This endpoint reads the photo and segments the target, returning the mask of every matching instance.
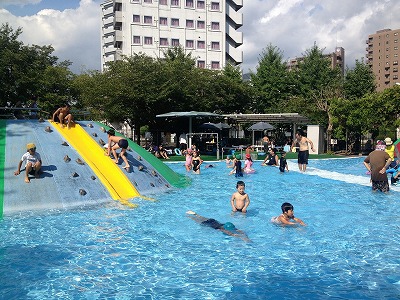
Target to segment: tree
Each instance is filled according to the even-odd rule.
[[[265,113],[280,112],[281,108],[281,103],[286,101],[289,97],[293,83],[285,62],[283,60],[283,52],[278,48],[270,44],[262,52],[260,56],[258,65],[255,74],[251,74],[251,80],[252,84],[259,94],[254,107],[255,112]]]
[[[375,80],[375,76],[370,67],[362,60],[356,60],[354,69],[348,69],[347,67],[344,83],[344,91],[346,99],[355,99],[360,98],[367,94],[367,93],[371,93],[375,91],[376,87]]]

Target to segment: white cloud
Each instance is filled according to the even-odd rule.
[[[78,73],[83,69],[100,69],[100,9],[98,1],[85,0],[81,0],[78,9],[67,9],[62,11],[51,9],[46,9],[39,11],[36,15],[19,17],[14,16],[4,9],[0,9],[0,18],[3,23],[7,22],[15,29],[21,27],[23,32],[20,37],[24,44],[51,45],[55,48],[54,54],[61,60],[70,60],[74,64],[70,67],[74,72]]]

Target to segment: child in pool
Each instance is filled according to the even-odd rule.
[[[246,154],[245,166],[243,170],[246,173],[253,173],[256,171],[252,168],[253,162],[250,154]]]
[[[282,213],[281,215],[272,218],[271,221],[272,222],[276,224],[283,225],[297,225],[299,224],[303,226],[307,226],[306,225],[301,219],[295,217],[293,212],[294,210],[293,205],[287,202],[286,202],[281,205]]]
[[[235,211],[246,213],[248,207],[250,203],[249,195],[245,193],[245,183],[242,181],[238,181],[236,185],[236,187],[237,191],[232,194],[230,202],[231,202],[232,210],[233,212],[237,212]]]
[[[279,168],[280,172],[285,172],[285,168],[288,173],[289,171],[288,166],[285,156],[286,158],[286,152],[284,151],[282,151],[280,160],[279,161],[280,165]]]
[[[192,169],[194,173],[199,174],[200,174],[200,167],[203,162],[203,160],[201,159],[199,154],[198,151],[193,151],[192,165]]]
[[[235,157],[233,160],[233,168],[229,175],[235,174],[235,177],[243,177],[243,175],[242,164],[240,160],[239,160]]]

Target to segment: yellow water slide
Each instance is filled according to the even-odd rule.
[[[53,126],[64,138],[67,143],[77,151],[84,161],[92,170],[109,192],[111,196],[114,200],[118,200],[129,205],[128,199],[135,197],[140,196],[137,190],[125,174],[115,163],[110,157],[106,156],[104,150],[80,125],[75,123],[71,128],[63,127],[58,123],[50,121]]]

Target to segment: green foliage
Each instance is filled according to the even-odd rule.
[[[373,73],[371,68],[362,60],[360,61],[356,60],[355,67],[353,70],[347,69],[346,72],[344,84],[344,89],[346,98],[351,99],[355,99],[360,98],[367,94],[367,93],[371,93],[375,91],[376,86],[375,81],[375,77]]]

